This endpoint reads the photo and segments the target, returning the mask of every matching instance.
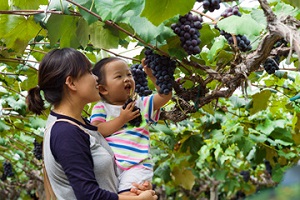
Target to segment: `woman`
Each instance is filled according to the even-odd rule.
[[[41,93],[43,90],[44,97],[53,107],[48,118],[44,135],[44,143],[43,147],[44,155],[44,162],[50,183],[55,194],[58,199],[90,199],[113,200],[117,199],[122,200],[152,200],[157,199],[154,190],[136,191],[137,196],[129,196],[117,194],[118,183],[116,167],[113,154],[105,139],[97,131],[97,127],[93,126],[86,120],[82,118],[81,114],[86,104],[100,100],[97,84],[97,79],[91,72],[92,65],[84,54],[74,49],[67,48],[53,50],[45,55],[40,65],[38,73],[38,85],[28,91],[27,102],[29,110],[37,114],[41,114],[45,108]]]

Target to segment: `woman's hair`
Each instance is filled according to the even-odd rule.
[[[60,103],[62,99],[63,95],[63,90],[65,83],[67,77],[70,76],[74,78],[78,78],[87,72],[91,70],[92,65],[84,54],[74,49],[70,48],[64,48],[60,49],[55,49],[46,54],[42,60],[39,66],[38,75],[38,85],[28,91],[28,95],[26,101],[29,110],[37,114],[42,114],[42,111],[45,110],[44,103],[40,91],[43,90],[45,99],[52,105],[56,105]]]
[[[105,76],[106,76],[104,68],[107,64],[111,62],[120,60],[123,61],[121,58],[115,57],[106,57],[108,58],[104,58],[97,62],[94,66],[92,70],[92,73],[98,77],[98,83],[101,84],[105,84]]]

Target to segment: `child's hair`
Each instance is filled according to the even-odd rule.
[[[105,84],[105,72],[104,68],[106,65],[107,64],[114,61],[118,61],[119,60],[124,61],[123,59],[116,57],[106,57],[108,58],[104,58],[99,61],[95,64],[93,68],[92,73],[98,77],[98,83],[101,84]]]
[[[65,83],[67,77],[70,76],[74,78],[78,78],[87,72],[91,71],[92,65],[91,63],[84,54],[74,49],[70,48],[63,48],[61,49],[55,49],[46,54],[42,60],[39,66],[38,75],[38,85],[28,91],[28,95],[26,101],[29,110],[37,114],[42,114],[42,111],[45,110],[44,106],[44,102],[40,93],[41,90],[43,90],[45,99],[52,105],[56,105],[60,103],[62,99],[63,95],[63,90]]]

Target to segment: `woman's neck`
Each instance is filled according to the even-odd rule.
[[[65,106],[56,106],[58,107],[54,107],[53,111],[58,114],[64,115],[75,119],[78,121],[81,121],[79,122],[84,123],[84,119],[83,121],[81,114],[82,112],[82,110],[77,108],[73,108],[71,109]]]

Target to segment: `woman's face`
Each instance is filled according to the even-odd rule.
[[[104,95],[106,100],[107,101],[112,104],[117,105],[123,105],[133,92],[134,92],[135,88],[135,83],[129,67],[128,66],[124,61],[120,60],[116,60],[105,65],[105,85],[103,86],[105,89],[106,94]]]
[[[82,99],[83,103],[88,103],[95,102],[100,100],[99,90],[98,89],[97,76],[93,75],[91,72],[87,72],[84,74],[76,80],[76,87],[79,95]]]

